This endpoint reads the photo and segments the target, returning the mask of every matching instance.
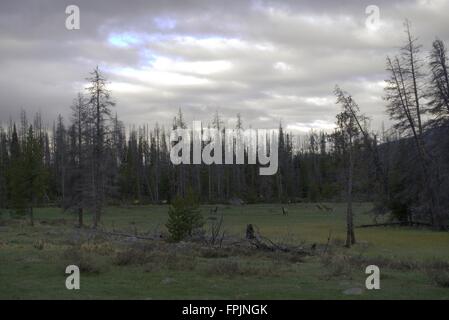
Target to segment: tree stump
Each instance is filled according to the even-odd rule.
[[[255,239],[256,238],[255,236],[255,232],[252,224],[248,224],[246,228],[246,239],[251,240]]]

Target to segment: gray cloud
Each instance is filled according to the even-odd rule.
[[[30,113],[40,110],[49,122],[60,113],[67,117],[73,97],[83,89],[85,79],[92,68],[99,64],[107,76],[117,104],[116,111],[125,122],[139,124],[144,122],[168,124],[180,106],[189,120],[209,120],[216,109],[228,120],[241,113],[245,121],[256,127],[274,127],[280,120],[291,128],[328,128],[338,110],[331,92],[337,83],[354,95],[363,111],[373,119],[373,125],[379,127],[381,122],[387,120],[382,99],[386,55],[396,52],[403,40],[402,23],[406,17],[412,20],[415,32],[426,49],[437,35],[446,42],[449,38],[449,1],[442,0],[390,1],[375,1],[380,10],[381,25],[376,32],[365,27],[365,9],[372,1],[201,1],[197,0],[175,1],[83,1],[1,1],[0,9],[0,122],[16,115],[22,107]],[[65,29],[65,7],[71,4],[79,5],[81,13],[81,30],[71,31]]]

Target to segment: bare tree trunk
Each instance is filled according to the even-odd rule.
[[[34,217],[33,208],[32,205],[29,209],[30,225],[33,226],[34,226]]]
[[[98,224],[100,220],[100,216],[101,214],[100,209],[98,204],[95,205],[94,218],[93,227],[95,230],[98,226]]]
[[[101,147],[102,134],[101,133],[101,120],[100,105],[99,90],[97,90],[96,97],[96,136],[97,142],[96,140],[95,155],[95,188],[97,189],[96,194],[95,205],[94,228],[97,228],[100,218],[101,211],[100,206],[100,198],[101,200],[100,190],[102,182],[101,179],[100,167],[101,155],[102,152]]]
[[[208,169],[208,198],[209,202],[211,202],[212,196],[212,183],[211,178],[212,180],[211,173],[211,167],[209,164]]]
[[[352,245],[356,243],[354,231],[353,220],[352,196],[353,180],[353,174],[354,164],[353,159],[352,142],[350,142],[349,151],[349,164],[348,169],[347,192],[347,230],[346,247],[350,248]]]
[[[406,30],[408,38],[408,46],[409,50],[407,50],[409,55],[409,61],[411,70],[411,74],[413,85],[412,90],[413,88],[413,94],[415,99],[416,109],[416,114],[418,122],[418,130],[420,137],[423,132],[422,125],[420,105],[420,97],[418,93],[417,76],[417,72],[415,68],[416,59],[414,50],[416,49],[410,30],[410,25],[408,19],[406,22]]]
[[[82,228],[83,226],[83,208],[81,207],[79,208],[78,209],[78,224],[79,228]]]

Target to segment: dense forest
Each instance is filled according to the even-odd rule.
[[[376,214],[391,213],[391,218],[403,221],[419,221],[438,227],[448,225],[449,213],[449,78],[447,51],[443,41],[435,40],[429,53],[425,52],[411,33],[407,22],[405,44],[396,56],[387,58],[388,78],[384,96],[388,113],[394,124],[391,129],[375,132],[369,126],[369,120],[361,111],[351,95],[337,86],[335,90],[336,100],[342,111],[336,116],[336,129],[330,133],[313,131],[304,137],[285,131],[279,123],[279,168],[277,174],[270,176],[258,175],[258,164],[224,165],[173,165],[170,160],[170,133],[172,129],[189,127],[181,109],[174,117],[172,127],[124,126],[114,111],[115,103],[104,76],[97,67],[87,78],[88,85],[86,91],[77,95],[71,107],[71,118],[65,119],[61,116],[50,126],[44,124],[39,113],[29,120],[23,111],[19,122],[10,121],[0,126],[0,208],[13,210],[17,215],[27,215],[33,224],[33,207],[54,205],[78,214],[80,226],[85,213],[92,214],[94,228],[99,224],[104,205],[168,203],[177,195],[183,196],[189,188],[195,192],[203,203],[234,203],[277,202],[281,203],[339,201],[371,201],[376,203]],[[227,129],[217,111],[207,125],[224,133]],[[250,126],[237,114],[236,129],[243,129]]]

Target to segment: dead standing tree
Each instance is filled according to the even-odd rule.
[[[387,109],[391,119],[396,121],[394,126],[400,132],[411,136],[415,144],[418,157],[418,161],[421,172],[424,194],[427,200],[430,213],[430,221],[432,225],[436,224],[439,213],[439,197],[437,188],[438,170],[432,170],[433,159],[431,154],[429,153],[423,140],[423,130],[422,117],[424,112],[423,107],[421,102],[424,95],[422,82],[425,76],[422,71],[422,63],[419,58],[420,50],[420,45],[417,44],[417,39],[412,36],[410,28],[410,24],[407,20],[405,24],[406,42],[405,46],[401,48],[401,55],[392,59],[387,56],[387,70],[390,74],[390,78],[387,83],[385,99],[387,102]]]
[[[376,141],[376,137],[370,134],[366,125],[367,117],[360,114],[358,105],[349,94],[337,86],[336,87],[334,92],[337,97],[339,103],[346,106],[348,112],[352,117],[359,131],[363,138],[363,143],[370,155],[375,170],[376,180],[380,185],[382,197],[384,201],[388,199],[389,195],[388,177],[387,172],[380,158],[379,152]]]
[[[429,112],[436,117],[430,124],[434,126],[447,125],[449,122],[449,64],[446,47],[443,41],[437,39],[433,42],[432,49],[430,56],[431,82],[428,88],[427,98],[429,99]]]
[[[353,209],[352,205],[353,201],[354,160],[355,144],[360,138],[362,123],[366,123],[366,117],[360,114],[358,105],[354,101],[351,96],[344,92],[337,86],[334,92],[337,97],[337,103],[342,105],[342,111],[336,116],[337,120],[336,123],[337,127],[332,137],[336,151],[340,155],[345,171],[345,183],[347,207],[347,218],[346,216],[347,231],[346,246],[349,247],[356,243],[354,231],[353,214]]]
[[[89,103],[89,109],[90,119],[93,125],[92,135],[93,149],[91,162],[92,164],[92,181],[94,220],[93,227],[96,228],[100,220],[105,197],[105,147],[105,140],[108,129],[107,121],[111,115],[110,107],[116,104],[111,101],[110,92],[106,87],[106,80],[97,66],[87,80],[91,83],[87,89],[90,98]]]

